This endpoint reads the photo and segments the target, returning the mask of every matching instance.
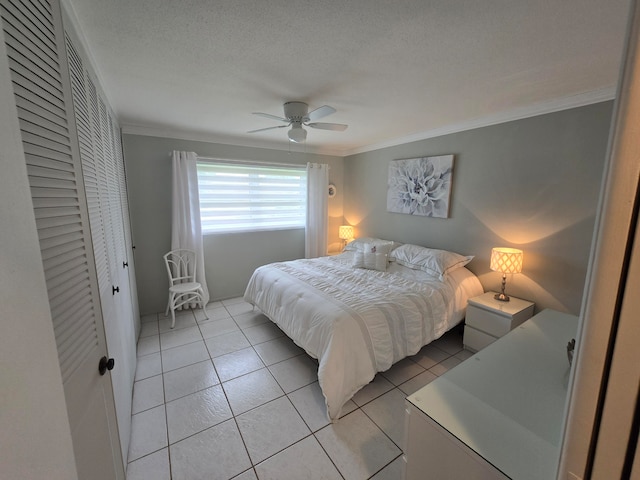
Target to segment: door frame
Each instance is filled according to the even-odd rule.
[[[637,352],[637,317],[632,308],[638,306],[640,245],[635,241],[640,195],[640,10],[636,0],[631,0],[625,50],[622,60],[605,169],[593,244],[582,309],[582,322],[577,337],[576,363],[570,385],[564,435],[557,479],[620,478],[625,464],[632,462],[636,447],[630,437],[638,393],[637,377],[640,358]]]

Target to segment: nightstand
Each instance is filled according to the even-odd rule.
[[[469,299],[466,314],[463,343],[466,349],[477,352],[532,317],[534,308],[534,303],[511,296],[509,302],[501,302],[494,298],[495,292],[488,292],[482,295]]]

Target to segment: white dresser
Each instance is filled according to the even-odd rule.
[[[578,317],[550,310],[544,310],[462,363],[407,398],[406,409],[405,480],[412,480],[489,480],[510,478],[520,480],[547,480],[555,477],[560,444],[570,367],[567,358],[566,345],[576,334]]]

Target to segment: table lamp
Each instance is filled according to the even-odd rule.
[[[345,245],[345,247],[347,243],[354,238],[354,227],[349,225],[343,225],[339,227],[339,238],[343,240]]]
[[[500,301],[507,302],[510,300],[509,296],[505,294],[506,280],[506,273],[519,273],[522,271],[523,261],[523,251],[518,249],[505,247],[497,247],[492,249],[490,264],[490,269],[502,273],[502,286],[501,293],[495,295],[494,298]]]

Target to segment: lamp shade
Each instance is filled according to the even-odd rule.
[[[491,270],[503,273],[519,273],[522,271],[523,263],[523,251],[518,249],[505,247],[498,247],[492,249],[490,264],[490,268]]]
[[[344,225],[339,227],[339,238],[345,240],[349,240],[354,238],[354,227],[349,225]]]

